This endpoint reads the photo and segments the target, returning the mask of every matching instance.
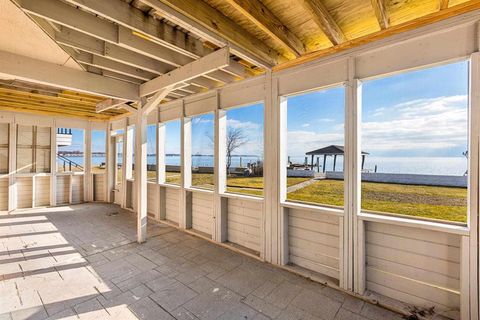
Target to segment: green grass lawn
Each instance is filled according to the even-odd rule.
[[[390,214],[396,214],[457,222],[466,222],[467,216],[467,188],[424,186],[362,182],[362,210]],[[343,181],[335,180],[317,180],[311,184],[298,190],[288,193],[287,200],[337,207],[343,207],[344,195]],[[227,177],[227,191],[231,192],[257,196],[263,196],[263,177]],[[194,174],[192,176],[192,186],[213,189],[213,174]],[[167,172],[166,183],[180,184],[180,173]],[[287,179],[287,187],[309,180],[309,178],[292,178]]]
[[[424,218],[445,220],[457,222],[466,222],[467,214],[467,188],[462,188],[408,185],[362,182],[362,210],[385,213],[389,213],[420,217]],[[290,200],[307,202],[332,206],[343,206],[343,181],[333,180],[319,180],[299,190],[289,193],[286,197]]]

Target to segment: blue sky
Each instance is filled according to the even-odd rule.
[[[372,156],[459,156],[465,151],[467,142],[468,61],[454,63],[395,75],[363,82],[362,139],[362,149],[371,153]],[[296,157],[304,156],[305,152],[332,144],[344,145],[344,87],[336,87],[288,97],[288,155]],[[242,128],[249,142],[237,150],[234,154],[263,155],[263,103],[237,108],[233,108],[227,111],[227,127]],[[192,117],[192,154],[213,154],[213,146],[214,118],[213,113]],[[180,121],[176,120],[166,123],[166,153],[180,153]],[[73,129],[73,144],[67,150],[80,150],[83,143],[83,130]],[[105,150],[104,134],[94,130],[93,139],[93,151]],[[148,153],[155,153],[155,126],[149,126],[147,130]]]
[[[462,156],[462,152],[466,150],[467,138],[468,72],[468,62],[460,62],[367,81],[363,82],[362,107],[362,150],[369,152],[373,156],[413,157],[418,156]],[[304,94],[288,98],[288,155],[296,157],[304,156],[305,152],[333,144],[344,145],[344,87],[338,87]]]

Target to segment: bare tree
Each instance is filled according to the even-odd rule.
[[[231,164],[232,153],[243,145],[247,143],[249,141],[248,140],[242,128],[229,128],[227,132],[226,154],[227,158],[227,164],[226,162],[227,169],[227,173],[228,175],[229,171]]]
[[[233,152],[248,142],[248,139],[244,132],[243,128],[228,128],[226,140],[226,153],[227,161],[226,165],[227,169],[227,175],[231,166],[231,161]],[[207,134],[208,138],[210,139],[212,144],[214,143],[214,139],[212,135]]]

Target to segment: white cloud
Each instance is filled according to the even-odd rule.
[[[465,146],[467,137],[467,109],[468,97],[464,95],[415,100],[395,105],[387,108],[383,107],[378,108],[368,115],[370,119],[361,123],[362,141],[362,150],[369,152],[409,152],[422,151],[433,152],[446,149]],[[324,133],[314,131],[300,130],[288,132],[288,154],[294,156],[302,155],[309,151],[333,144],[344,145],[344,124],[339,124],[332,127],[332,131]]]
[[[301,125],[303,128],[309,127],[311,125],[309,123],[305,123]]]
[[[362,122],[362,143],[364,151],[433,150],[464,146],[467,138],[467,110],[466,106],[468,97],[464,95],[415,100],[399,104],[389,108],[378,108],[371,115],[379,119]]]
[[[238,129],[251,130],[256,130],[260,129],[260,125],[258,123],[254,123],[249,121],[241,121],[234,119],[227,119],[227,127]]]

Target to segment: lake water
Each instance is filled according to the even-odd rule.
[[[467,169],[467,159],[463,157],[381,157],[367,156],[365,162],[364,168],[373,172],[376,164],[378,173],[398,173],[421,174],[456,175],[463,175]],[[192,162],[193,166],[202,166],[206,167],[213,166],[214,159],[213,156],[192,156]],[[251,162],[255,162],[262,159],[260,156],[242,156],[241,159],[243,166]],[[180,156],[166,156],[166,165],[180,165]],[[93,166],[98,165],[105,161],[105,157],[92,157]],[[326,167],[327,171],[331,171],[333,167],[333,157],[327,157]],[[337,157],[336,171],[341,171],[343,166],[343,157]],[[304,163],[304,157],[290,157],[290,161],[294,163],[300,164]],[[83,157],[68,157],[73,161],[79,164],[83,165],[84,161]],[[232,157],[232,167],[240,166],[240,157]],[[155,156],[151,156],[147,157],[147,164],[155,164]],[[323,156],[320,160],[320,165],[323,166]]]

